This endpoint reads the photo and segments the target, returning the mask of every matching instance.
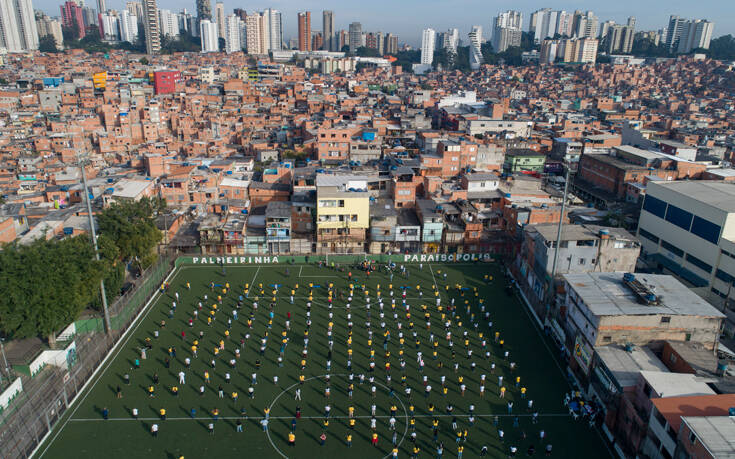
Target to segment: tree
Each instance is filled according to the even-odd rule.
[[[152,249],[162,240],[162,235],[156,226],[155,219],[158,213],[165,209],[165,200],[144,198],[137,201],[125,201],[113,204],[98,215],[97,220],[100,235],[109,238],[117,248],[119,252],[118,257],[120,261],[126,261],[135,260],[143,269],[155,261],[156,256]]]
[[[359,47],[356,51],[356,56],[365,57],[380,57],[380,56],[377,49],[373,48],[363,47]]]
[[[720,60],[735,60],[735,37],[729,34],[711,40],[709,49],[706,52],[709,58]]]
[[[146,57],[142,57],[141,59],[140,57],[139,63],[141,63],[143,65],[148,65],[149,63],[148,59]]]
[[[0,297],[0,328],[9,338],[46,337],[50,346],[54,348],[56,333],[77,318],[83,309],[98,296],[99,280],[108,272],[105,261],[96,261],[93,247],[88,236],[84,235],[61,240],[41,238],[28,245],[9,244],[0,253]]]
[[[58,47],[55,39],[51,34],[43,36],[39,40],[39,51],[46,53],[58,53]]]

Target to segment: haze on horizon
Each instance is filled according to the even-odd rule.
[[[430,27],[440,31],[457,27],[464,42],[472,25],[482,25],[485,39],[490,39],[490,23],[499,12],[511,9],[521,11],[524,16],[524,30],[527,30],[530,14],[537,9],[546,8],[569,11],[580,10],[592,10],[601,21],[611,20],[624,24],[629,16],[636,16],[636,30],[657,30],[666,26],[670,15],[674,14],[690,19],[707,19],[715,23],[713,38],[728,34],[735,34],[735,8],[731,0],[707,0],[703,2],[695,2],[678,0],[662,1],[619,0],[615,2],[596,0],[572,0],[543,2],[538,0],[499,0],[491,2],[476,0],[457,0],[450,2],[435,0],[374,0],[369,2],[326,0],[260,0],[253,2],[238,0],[223,0],[226,13],[230,14],[234,8],[242,8],[248,11],[261,11],[268,7],[281,10],[284,29],[284,39],[296,36],[297,21],[296,16],[298,11],[312,11],[312,30],[317,31],[322,29],[321,10],[334,10],[336,29],[347,29],[350,22],[361,22],[364,31],[383,31],[397,34],[401,43],[419,45],[421,30]],[[195,12],[195,0],[158,0],[158,7],[178,12],[184,7],[191,13]],[[33,0],[34,8],[58,17],[61,0]],[[107,9],[123,9],[127,0],[106,0]],[[96,0],[85,0],[86,5],[96,7]],[[213,8],[217,0],[211,0]]]

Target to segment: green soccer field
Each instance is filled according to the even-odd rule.
[[[561,401],[569,385],[542,336],[517,298],[506,293],[504,277],[497,263],[407,264],[408,278],[397,269],[391,280],[384,266],[367,276],[363,270],[343,266],[344,271],[310,264],[226,266],[181,266],[171,277],[168,291],[159,295],[118,349],[118,353],[65,416],[36,456],[47,458],[227,458],[391,457],[395,432],[399,457],[410,457],[415,444],[421,451],[418,457],[437,457],[435,436],[444,446],[444,457],[457,457],[458,446],[464,446],[464,457],[478,457],[483,444],[488,447],[488,457],[505,457],[513,445],[522,457],[533,444],[539,457],[548,443],[553,445],[553,458],[610,457],[598,433],[583,420],[573,421]],[[308,296],[312,294],[306,363],[302,371]],[[377,447],[370,445],[372,405],[376,406]],[[295,425],[295,447],[287,444],[297,407],[301,414]],[[505,399],[499,398],[498,376],[504,377]],[[274,290],[278,284],[272,322],[268,322]],[[327,368],[330,350],[328,328],[332,322],[331,368]],[[354,407],[355,427],[350,427],[348,407]],[[269,408],[268,432],[260,425]],[[148,337],[151,343],[144,360],[140,357]],[[170,312],[177,291],[180,297],[172,318]],[[486,377],[484,397],[479,393],[483,373]],[[331,310],[328,299],[330,282],[334,286]],[[238,310],[239,295],[245,296],[246,283],[250,289]],[[156,438],[150,433],[153,423],[160,427]],[[457,430],[469,435],[457,444]],[[186,384],[179,384],[179,372],[184,371]],[[332,407],[325,427],[326,404]],[[403,291],[410,310],[410,318],[403,303]],[[418,352],[423,353],[423,370],[418,363]],[[426,395],[424,377],[433,390]],[[355,286],[349,308],[350,282]],[[440,307],[436,305],[435,284],[439,293]],[[370,372],[371,350],[376,369]],[[198,339],[196,359],[191,346]],[[326,433],[325,445],[320,445],[320,434]],[[261,355],[261,341],[266,335],[265,350]],[[491,331],[482,306],[493,323]],[[447,341],[446,320],[453,346]],[[166,409],[166,420],[160,418],[160,409]],[[454,312],[446,312],[453,298]],[[395,418],[395,431],[390,426],[390,417]],[[222,340],[225,348],[214,355]],[[353,322],[351,343],[348,322]],[[244,432],[236,432],[239,419]],[[494,339],[497,331],[503,346]],[[299,388],[302,400],[294,399]],[[353,394],[349,394],[352,373]],[[468,411],[474,405],[473,420]],[[106,407],[109,419],[102,419]],[[175,357],[168,352],[175,346]]]

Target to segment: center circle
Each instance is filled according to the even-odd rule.
[[[401,398],[394,392],[394,397],[399,403],[404,413],[405,424],[404,431],[399,442],[396,444],[396,448],[399,448],[405,439],[408,432],[409,417],[404,403]],[[302,384],[301,382],[297,382],[284,389],[273,399],[268,407],[268,411],[271,412],[273,407],[284,394],[290,393],[292,389]],[[271,437],[271,429],[269,428],[266,432],[267,437],[269,442],[278,454],[284,458],[288,459],[288,457],[283,451],[278,448]],[[348,376],[347,374],[323,374],[306,378],[304,382],[310,381],[318,379],[323,379],[327,376],[334,377],[340,377],[344,378]],[[385,384],[375,381],[372,383],[388,391],[390,390]],[[381,459],[387,459],[391,454],[390,452]]]

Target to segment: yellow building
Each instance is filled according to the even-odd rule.
[[[369,224],[370,201],[367,184],[368,177],[353,175],[342,175],[318,174],[316,182],[317,190],[317,253],[365,253]]]

